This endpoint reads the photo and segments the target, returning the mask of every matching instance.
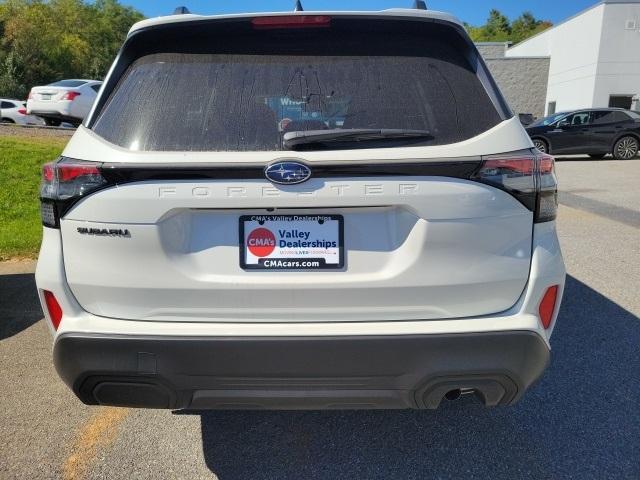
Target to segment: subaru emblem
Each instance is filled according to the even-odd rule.
[[[300,162],[296,161],[282,160],[271,164],[266,167],[264,172],[267,179],[276,184],[299,184],[309,179],[311,175],[311,171],[309,167]]]

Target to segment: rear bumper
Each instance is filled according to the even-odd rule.
[[[549,341],[560,304],[565,274],[553,221],[534,225],[534,244],[529,281],[518,302],[507,311],[481,317],[429,320],[374,321],[288,322],[202,322],[187,318],[171,321],[125,320],[90,314],[77,303],[66,282],[60,230],[44,228],[42,249],[36,272],[36,281],[45,316],[54,336],[54,361],[60,375],[84,403],[163,408],[309,408],[436,408],[446,392],[460,388],[474,389],[488,406],[514,403],[542,373],[549,357]],[[541,300],[550,285],[560,286],[551,328],[543,328],[537,311]],[[44,302],[43,289],[53,292],[64,313],[58,329],[54,330]]]
[[[35,109],[29,111],[29,115],[32,115],[44,118],[48,118],[55,119],[63,121],[74,122],[82,121],[82,119],[70,114],[72,113],[65,109],[57,110],[53,110]]]
[[[53,100],[47,100],[29,99],[27,102],[27,113],[32,114],[39,115],[40,113],[54,115],[70,115],[71,111],[71,101]]]
[[[530,385],[542,374],[549,358],[548,346],[541,336],[532,331],[506,331],[500,332],[429,335],[340,336],[308,337],[196,337],[63,333],[57,337],[54,346],[54,362],[58,373],[84,403],[154,408],[219,409],[229,408],[246,409],[437,408],[447,391],[472,388],[487,406],[510,404],[518,400]]]

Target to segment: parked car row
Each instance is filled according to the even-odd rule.
[[[102,84],[102,81],[79,79],[68,79],[58,81],[45,86],[38,86],[31,89],[27,102],[15,99],[0,99],[0,122],[5,123],[13,123],[21,125],[36,125],[59,126],[64,123],[77,127],[89,113]]]

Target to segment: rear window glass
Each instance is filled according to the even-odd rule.
[[[80,80],[60,80],[62,81],[55,82],[48,85],[48,86],[65,87],[70,87],[72,88],[81,86],[88,82]]]
[[[601,124],[630,121],[630,119],[626,112],[619,111],[597,111],[593,113],[593,123],[597,124]]]
[[[555,114],[539,119],[529,126],[531,127],[540,126],[548,126],[569,115],[567,112],[563,112]]]
[[[427,139],[412,140],[409,145],[430,145],[451,143],[470,138],[496,125],[501,118],[468,59],[469,49],[464,42],[431,27],[422,32],[364,36],[361,32],[344,30],[308,33],[296,31],[280,38],[277,34],[256,32],[232,42],[217,43],[212,38],[210,44],[235,45],[230,51],[203,51],[204,41],[200,38],[193,50],[183,47],[181,52],[158,52],[140,56],[126,70],[93,125],[94,131],[110,142],[134,150],[159,151],[249,151],[282,150],[282,138],[285,132],[305,130],[372,128],[428,130],[432,136]],[[397,139],[388,146],[399,146]]]

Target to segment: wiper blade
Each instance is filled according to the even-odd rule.
[[[298,145],[305,145],[314,143],[363,141],[385,139],[420,138],[431,138],[432,134],[427,130],[393,129],[355,129],[339,129],[296,131],[288,132],[283,135],[283,146],[290,149]]]

